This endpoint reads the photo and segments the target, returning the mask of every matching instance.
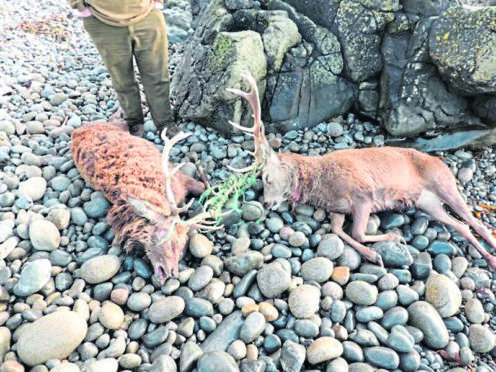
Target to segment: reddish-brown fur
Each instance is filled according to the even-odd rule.
[[[187,240],[188,226],[173,225],[175,235],[168,242],[163,242],[172,223],[167,217],[171,215],[171,206],[166,197],[164,175],[161,154],[151,142],[131,135],[120,126],[107,123],[93,122],[84,125],[72,132],[72,154],[77,168],[85,180],[96,189],[101,191],[114,204],[108,213],[108,219],[115,232],[115,244],[123,244],[127,251],[138,245],[143,246],[153,265],[157,274],[164,280],[164,272],[169,275],[172,269],[177,270],[178,261]],[[172,189],[177,203],[182,202],[189,193],[200,195],[204,190],[204,186],[192,178],[179,171],[172,178]],[[138,199],[151,209],[155,217],[151,220],[141,215],[128,201],[129,196]]]
[[[243,73],[251,88],[249,93],[231,89],[230,91],[248,100],[254,112],[254,128],[243,128],[234,123],[235,127],[254,134],[255,138],[255,158],[257,163],[262,166],[262,177],[264,185],[264,201],[268,207],[276,208],[284,201],[288,200],[293,203],[308,203],[324,209],[331,213],[331,230],[368,259],[374,262],[382,263],[381,257],[371,249],[359,243],[390,240],[403,241],[402,237],[396,234],[366,235],[366,228],[370,213],[391,209],[416,206],[442,222],[452,226],[473,245],[487,261],[491,269],[496,269],[496,257],[489,254],[474,236],[467,225],[448,215],[443,206],[443,202],[473,228],[492,248],[496,250],[496,241],[486,227],[473,216],[458,190],[455,177],[441,160],[415,150],[390,147],[342,150],[320,157],[313,157],[296,154],[276,154],[270,147],[265,137],[260,112],[260,106],[256,82],[248,73]],[[351,237],[343,231],[344,218],[346,214],[350,214],[353,220]]]

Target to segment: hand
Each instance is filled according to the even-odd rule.
[[[86,8],[80,11],[80,17],[84,18],[92,16],[92,15],[89,9],[87,8]]]

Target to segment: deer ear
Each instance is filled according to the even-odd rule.
[[[154,210],[153,206],[149,203],[147,201],[141,200],[127,194],[126,199],[133,211],[139,216],[145,218],[152,222],[159,220],[160,214]]]

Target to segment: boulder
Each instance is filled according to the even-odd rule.
[[[434,20],[429,35],[429,49],[430,57],[437,67],[442,78],[453,88],[465,95],[490,94],[496,94],[496,25],[494,21],[496,17],[496,7],[488,7],[476,9],[467,9],[458,7],[449,9],[438,18]]]

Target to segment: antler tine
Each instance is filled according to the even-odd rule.
[[[170,152],[173,146],[177,143],[192,135],[192,133],[179,133],[170,139],[166,136],[167,128],[165,128],[162,133],[161,136],[164,142],[164,147],[162,155],[162,164],[163,170],[165,177],[165,186],[166,196],[170,204],[171,208],[171,215],[177,215],[183,211],[184,211],[186,206],[182,208],[178,208],[176,203],[172,189],[172,177],[179,169],[184,164],[180,164],[173,168],[172,171],[169,168],[169,160]],[[187,206],[189,207],[193,201],[190,201]]]
[[[229,122],[232,126],[246,132],[253,133],[255,145],[255,150],[254,154],[256,166],[262,165],[270,149],[270,147],[265,136],[265,130],[264,125],[261,119],[261,108],[258,89],[256,81],[250,73],[246,70],[241,73],[241,75],[247,82],[250,88],[250,92],[246,92],[236,89],[227,89],[232,93],[244,98],[249,102],[253,112],[254,124],[252,128],[246,128],[239,125],[240,124]]]
[[[255,165],[256,164],[253,164],[247,167],[241,168],[238,169],[230,166],[231,165],[226,165],[227,168],[232,171],[238,173],[242,173],[249,172],[254,169]]]
[[[231,121],[229,121],[229,124],[235,128],[240,130],[252,136],[254,135],[253,132],[254,130],[255,129],[242,126],[239,124],[235,122]]]

